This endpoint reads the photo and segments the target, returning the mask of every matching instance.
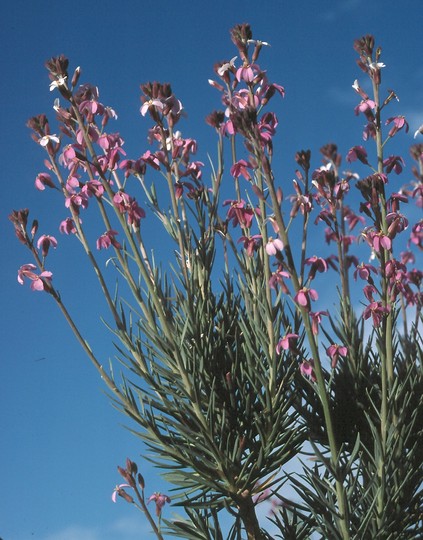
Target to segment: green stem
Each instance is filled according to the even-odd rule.
[[[338,471],[338,466],[339,452],[335,436],[333,420],[330,408],[329,399],[317,344],[313,331],[308,311],[304,308],[298,306],[305,328],[309,343],[314,364],[318,393],[322,405],[331,457],[331,464],[334,471]],[[291,247],[287,234],[282,213],[278,202],[272,174],[268,165],[269,172],[266,176],[266,183],[268,187],[275,218],[279,228],[279,232],[281,239],[284,244],[284,248],[293,285],[296,293],[300,290],[301,286],[297,272]],[[336,473],[335,478],[338,507],[340,516],[339,520],[339,524],[343,540],[349,540],[350,536],[349,531],[349,521],[347,499],[345,489],[340,476]]]

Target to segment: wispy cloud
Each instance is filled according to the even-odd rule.
[[[348,13],[356,9],[362,4],[362,0],[343,0],[335,4],[332,8],[322,12],[320,15],[321,19],[328,22],[332,22],[336,20],[341,16],[346,13]]]
[[[43,538],[43,540],[136,540],[148,534],[150,529],[143,517],[135,515],[120,518],[110,523],[90,526],[84,526],[76,524],[70,525]]]
[[[101,530],[97,527],[86,527],[75,525],[71,525],[60,531],[54,533],[45,538],[44,540],[99,540],[102,538],[101,534]]]

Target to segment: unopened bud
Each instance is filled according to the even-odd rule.
[[[282,203],[283,197],[283,193],[281,188],[279,186],[276,193],[276,195],[278,204],[280,205]]]
[[[71,83],[72,88],[74,88],[77,84],[78,83],[81,71],[81,69],[79,65],[75,70],[72,78]]]
[[[31,229],[31,235],[32,239],[33,239],[37,232],[38,228],[38,220],[33,220],[33,221]]]
[[[140,472],[139,474],[138,472],[137,481],[138,479],[138,483],[141,489],[144,490],[145,488],[145,482],[143,477]]]
[[[255,194],[259,199],[264,201],[265,199],[265,197],[262,191],[257,185],[253,184],[252,186],[252,190],[253,190]]]
[[[135,481],[132,475],[126,470],[119,466],[117,466],[119,474],[120,474],[126,481],[131,487],[135,487]]]
[[[137,474],[138,470],[136,463],[132,462],[129,458],[127,458],[126,463],[126,467],[127,471],[131,474]]]
[[[133,497],[128,494],[124,489],[119,489],[118,494],[121,497],[127,502],[133,504],[134,502],[134,501]]]

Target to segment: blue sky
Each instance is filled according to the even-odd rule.
[[[96,374],[48,296],[17,285],[16,272],[22,263],[30,262],[23,246],[17,242],[7,216],[12,209],[28,207],[46,228],[61,217],[51,194],[38,193],[33,187],[35,176],[43,170],[43,154],[32,140],[24,123],[32,116],[46,111],[53,121],[53,97],[43,62],[52,56],[64,53],[74,67],[81,65],[83,80],[99,86],[102,102],[113,107],[120,116],[114,128],[122,133],[128,155],[137,157],[146,150],[146,121],[139,116],[139,84],[151,80],[169,81],[189,114],[182,127],[185,136],[196,137],[200,145],[197,158],[207,163],[207,152],[213,157],[215,146],[212,130],[203,124],[205,116],[220,105],[218,93],[206,83],[214,76],[213,63],[236,55],[227,31],[237,22],[250,22],[255,36],[272,44],[262,52],[260,63],[268,69],[270,79],[285,86],[287,97],[276,105],[279,121],[276,166],[281,179],[290,182],[295,168],[294,151],[310,147],[314,153],[326,142],[336,142],[344,156],[350,147],[361,143],[362,120],[354,116],[353,109],[358,100],[351,87],[355,78],[365,79],[356,66],[353,39],[372,32],[383,49],[384,82],[399,95],[401,102],[392,106],[392,114],[404,114],[410,122],[410,134],[399,134],[395,153],[402,153],[407,160],[413,132],[423,123],[423,66],[421,62],[421,24],[423,9],[420,0],[382,0],[298,1],[267,0],[174,2],[161,0],[60,2],[16,0],[3,11],[0,23],[2,128],[0,132],[2,196],[0,200],[0,231],[2,246],[2,278],[0,282],[2,352],[0,362],[0,482],[0,537],[5,540],[130,540],[142,537],[144,521],[129,504],[111,504],[110,493],[119,479],[115,468],[128,456],[139,463],[147,479],[147,492],[165,488],[156,471],[138,457],[144,452],[140,442],[122,426],[127,420],[113,409]],[[55,281],[99,356],[106,360],[114,354],[111,341],[99,318],[106,311],[86,264],[68,241],[65,254],[59,250],[50,257],[55,270]],[[411,178],[409,165],[399,184]],[[320,158],[315,155],[314,166],[320,166]]]

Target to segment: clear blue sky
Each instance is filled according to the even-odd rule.
[[[236,55],[227,31],[237,22],[250,22],[255,36],[272,44],[262,52],[260,64],[268,69],[270,79],[285,86],[287,97],[276,106],[280,123],[275,143],[280,177],[288,182],[293,176],[295,150],[310,147],[315,153],[325,142],[337,142],[343,156],[352,145],[361,144],[362,119],[356,119],[352,110],[358,99],[350,87],[356,77],[365,78],[356,66],[353,39],[372,32],[383,49],[384,79],[402,101],[392,109],[392,114],[405,114],[410,123],[410,134],[399,134],[396,150],[408,158],[407,148],[413,143],[412,134],[423,121],[423,76],[421,32],[423,5],[420,0],[260,1],[166,1],[162,0],[61,2],[16,0],[3,10],[0,24],[2,128],[0,146],[2,155],[0,213],[2,276],[0,281],[2,349],[0,363],[0,537],[4,540],[126,540],[142,538],[143,518],[121,500],[116,506],[110,500],[111,491],[119,479],[115,468],[128,456],[140,463],[147,480],[147,491],[165,488],[156,471],[140,459],[142,444],[122,426],[127,420],[112,408],[99,379],[48,296],[17,285],[16,272],[21,264],[31,262],[23,246],[16,241],[7,216],[11,210],[26,207],[44,224],[56,223],[60,216],[52,197],[34,190],[35,175],[43,170],[43,154],[33,142],[25,125],[29,117],[44,112],[54,119],[44,60],[64,52],[73,67],[82,66],[83,80],[99,86],[102,101],[116,109],[120,118],[113,129],[122,133],[128,155],[137,157],[146,150],[146,124],[139,114],[139,84],[151,80],[169,81],[189,114],[182,127],[184,135],[199,139],[198,159],[207,162],[207,151],[213,156],[215,146],[212,130],[204,125],[204,116],[220,106],[218,93],[207,85],[207,79],[214,76],[213,63]],[[99,319],[103,307],[101,299],[92,289],[95,285],[78,253],[54,231],[67,251],[51,254],[57,285],[85,330],[94,349],[105,361],[114,354],[111,342]],[[409,166],[400,183],[411,177]],[[315,156],[314,166],[320,166],[320,158]]]

